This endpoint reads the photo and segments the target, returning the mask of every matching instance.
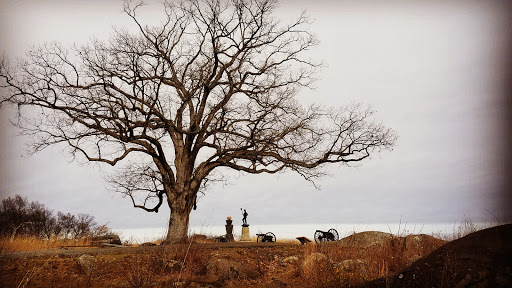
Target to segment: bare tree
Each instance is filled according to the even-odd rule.
[[[0,203],[0,236],[10,236],[13,238],[17,235],[29,236],[49,239],[56,237],[62,236],[66,239],[71,237],[75,240],[92,235],[101,235],[111,232],[107,225],[98,226],[94,219],[94,217],[88,214],[82,214],[74,215],[67,213],[57,212],[57,216],[54,215],[53,211],[47,208],[42,204],[36,201],[29,202],[26,198],[16,195],[15,197],[3,199]]]
[[[93,230],[96,226],[97,228],[97,223],[95,221],[93,216],[86,214],[81,214],[83,213],[76,215],[76,221],[72,232],[74,240],[75,239],[79,239],[85,237],[89,235],[92,235]]]
[[[166,200],[171,210],[167,240],[171,242],[183,241],[187,237],[189,214],[196,204],[198,191],[203,188],[215,171],[222,167],[255,174],[294,171],[310,181],[321,174],[324,164],[362,161],[376,150],[388,149],[394,145],[396,137],[393,131],[370,120],[373,112],[358,104],[336,110],[327,110],[317,106],[302,107],[295,97],[300,88],[311,86],[320,65],[305,55],[318,42],[307,29],[309,20],[304,13],[290,24],[282,24],[271,16],[276,4],[274,0],[186,0],[163,4],[165,16],[161,25],[153,27],[146,26],[138,20],[137,13],[143,4],[125,3],[124,12],[133,19],[138,31],[116,30],[109,42],[93,41],[87,46],[68,49],[58,44],[47,44],[31,50],[26,60],[11,68],[3,60],[0,74],[4,97],[1,102],[14,102],[19,108],[18,124],[26,134],[33,136],[34,153],[53,144],[66,143],[73,157],[79,154],[89,161],[103,162],[113,166],[122,163],[119,172],[110,179],[116,190],[130,197],[134,206],[155,213]],[[31,106],[37,113],[26,113]]]
[[[58,220],[58,224],[60,228],[59,231],[65,239],[72,238],[72,233],[77,224],[76,216],[69,213],[66,214],[61,212],[57,213]]]
[[[30,221],[28,207],[29,209],[30,204],[26,198],[17,195],[12,198],[3,199],[0,203],[0,236],[4,237],[12,235],[18,228],[22,226],[22,223]],[[20,230],[18,234],[22,234],[22,230]]]

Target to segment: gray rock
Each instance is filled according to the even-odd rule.
[[[377,245],[383,245],[387,241],[388,241],[394,237],[392,234],[378,231],[367,231],[353,234],[338,241],[339,245],[346,246],[350,247],[365,248]]]
[[[245,278],[253,278],[259,275],[258,273],[235,261],[226,259],[217,259],[207,264],[207,274],[216,276],[220,280],[234,279]]]
[[[89,255],[83,254],[77,258],[77,263],[81,272],[87,275],[91,274],[95,261],[95,257]]]
[[[299,261],[299,257],[297,256],[289,256],[285,258],[280,261],[280,264],[283,266],[287,266],[287,265],[295,263]]]
[[[301,273],[307,278],[317,275],[318,273],[322,271],[326,271],[327,268],[331,263],[327,256],[321,253],[313,253],[311,254],[305,258],[301,266]]]
[[[346,272],[352,272],[366,270],[367,268],[366,264],[361,260],[359,259],[348,259],[336,264],[337,268],[341,271]]]
[[[114,234],[109,234],[111,235],[107,235],[94,237],[91,238],[91,242],[93,246],[101,246],[104,244],[109,244],[122,245],[122,243],[118,235]]]

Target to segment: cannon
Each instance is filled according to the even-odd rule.
[[[337,241],[339,240],[339,236],[337,231],[334,229],[329,229],[327,232],[319,230],[316,230],[315,234],[314,235],[315,242],[318,243],[330,241]]]
[[[268,232],[265,234],[256,234],[257,236],[257,242],[276,242],[276,237],[273,232]]]
[[[215,242],[230,242],[230,240],[228,236],[227,235],[224,235],[214,238]]]

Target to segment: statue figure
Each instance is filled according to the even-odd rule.
[[[247,222],[247,218],[248,214],[244,208],[243,210],[243,217],[242,222],[243,220],[243,226],[248,226]],[[241,209],[242,211],[242,208]]]
[[[241,208],[242,213],[243,217],[242,222],[243,222],[242,227],[242,236],[240,240],[242,242],[251,242],[251,240],[249,230],[249,224],[247,224],[247,218],[248,214],[246,210]]]

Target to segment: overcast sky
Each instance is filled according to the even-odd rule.
[[[320,45],[311,53],[314,58],[325,61],[326,66],[319,75],[315,90],[302,90],[297,97],[305,103],[314,102],[328,106],[338,106],[356,102],[368,104],[377,112],[375,118],[395,130],[399,136],[395,150],[378,154],[354,167],[334,165],[329,170],[331,175],[318,180],[319,190],[295,174],[265,175],[243,175],[234,172],[228,186],[212,186],[198,201],[198,210],[191,213],[191,225],[223,225],[226,215],[241,223],[240,207],[248,209],[250,224],[350,223],[396,223],[402,221],[421,223],[456,222],[468,217],[476,221],[493,221],[495,216],[504,221],[508,209],[504,193],[506,180],[504,131],[511,128],[504,120],[506,64],[510,62],[510,37],[506,9],[492,1],[282,1],[275,15],[285,21],[305,9],[314,21],[310,28],[319,37]],[[166,227],[169,215],[168,207],[157,214],[133,208],[129,199],[108,192],[101,173],[109,167],[79,164],[66,159],[62,146],[53,147],[28,158],[24,146],[28,139],[15,136],[17,132],[8,122],[14,110],[4,106],[0,112],[0,189],[2,198],[19,194],[57,211],[92,214],[100,224],[106,223],[113,228]],[[113,26],[134,29],[133,23],[123,14],[121,1],[0,1],[0,45],[5,54],[11,58],[22,56],[29,46],[49,41],[58,41],[69,45],[84,43],[93,36],[106,40]],[[146,18],[154,22],[162,6],[156,2],[144,7]]]

